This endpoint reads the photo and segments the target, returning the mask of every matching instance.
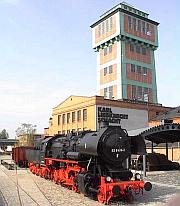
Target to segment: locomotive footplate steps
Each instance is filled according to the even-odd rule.
[[[112,198],[113,199],[122,199],[128,202],[130,202],[132,201],[134,197],[133,194],[140,194],[140,192],[143,196],[143,191],[144,189],[148,191],[150,191],[152,187],[151,183],[142,181],[141,180],[137,181],[136,180],[132,181],[113,182],[112,178],[108,184],[105,177],[101,177],[101,184],[99,188],[98,199],[98,201],[102,203],[109,204]]]

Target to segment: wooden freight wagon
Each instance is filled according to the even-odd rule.
[[[26,153],[27,149],[33,149],[33,147],[23,146],[19,146],[21,147],[16,147],[12,149],[12,158],[16,164],[20,167],[28,167],[28,162]]]

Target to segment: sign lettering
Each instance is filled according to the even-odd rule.
[[[121,114],[113,113],[111,109],[112,108],[104,107],[98,107],[98,122],[104,122],[113,123],[120,124],[121,120],[124,119],[128,119],[128,114]]]

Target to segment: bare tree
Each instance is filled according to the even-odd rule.
[[[0,139],[8,139],[9,137],[9,136],[8,132],[4,129],[0,132]]]
[[[22,124],[21,125],[21,126],[17,128],[18,129],[14,132],[16,132],[16,136],[27,135],[32,135],[36,133],[36,127],[38,126],[35,125],[24,123]]]

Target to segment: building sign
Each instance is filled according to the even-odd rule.
[[[114,123],[119,124],[121,123],[121,119],[128,119],[128,114],[114,113],[113,113],[111,108],[109,107],[98,107],[98,124],[99,122],[103,122]]]

